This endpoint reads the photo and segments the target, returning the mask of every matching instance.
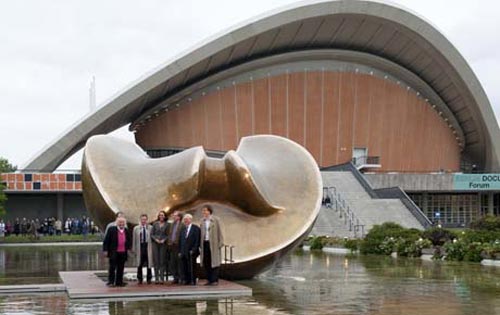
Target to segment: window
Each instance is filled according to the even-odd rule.
[[[32,180],[32,174],[24,174],[24,181],[27,182],[31,182]]]

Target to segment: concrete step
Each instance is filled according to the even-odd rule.
[[[366,191],[355,176],[349,171],[340,171],[338,172],[322,172],[323,184],[324,187],[334,187],[341,199],[343,199],[355,215],[365,226],[365,232],[366,234],[373,225],[391,221],[397,223],[405,227],[423,229],[422,225],[418,221],[413,215],[399,199],[380,199],[372,198]],[[323,232],[327,229],[335,229],[332,223],[321,223],[316,230]],[[325,219],[320,222],[327,222]]]
[[[422,229],[422,225],[418,221],[409,211],[399,199],[372,199],[370,200],[351,200],[349,201],[356,215],[365,223],[367,232],[374,224],[381,224],[385,222],[395,222],[407,228],[413,228]]]
[[[321,207],[320,211],[317,219],[310,234],[318,236],[319,235],[323,236],[338,237],[344,238],[342,237],[354,238],[355,236],[354,231],[349,231],[349,226],[345,222],[344,218],[340,217],[340,213],[328,207]]]
[[[322,172],[323,184],[324,187],[335,187],[337,191],[343,199],[371,199],[370,195],[368,194],[351,172]]]

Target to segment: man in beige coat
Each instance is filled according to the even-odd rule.
[[[153,264],[152,245],[150,236],[152,227],[148,222],[148,217],[146,214],[142,214],[140,218],[140,224],[134,227],[133,233],[133,237],[132,250],[136,257],[137,271],[137,275],[138,283],[141,284],[143,283],[143,274],[142,270],[145,265],[147,268],[147,274],[146,278],[149,285],[152,279],[152,275],[151,268]]]
[[[203,218],[200,225],[201,233],[201,240],[200,244],[201,250],[201,264],[205,269],[207,277],[207,283],[204,285],[218,285],[218,273],[221,262],[221,248],[224,243],[222,231],[219,221],[213,214],[213,208],[209,205],[204,205],[202,208],[202,214]]]

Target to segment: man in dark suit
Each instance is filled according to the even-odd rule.
[[[196,225],[192,223],[192,215],[186,214],[183,218],[184,227],[181,232],[179,243],[180,247],[179,253],[181,260],[183,280],[184,284],[189,285],[196,285],[196,277],[194,272],[196,264],[196,259],[199,255],[200,237],[200,228]]]
[[[125,227],[126,225],[126,221],[124,217],[119,217],[116,221],[116,226],[111,226],[106,233],[103,243],[103,252],[109,259],[108,286],[123,286],[127,285],[123,281],[124,266],[127,259],[127,251],[131,249],[132,241],[132,237],[129,232]]]
[[[182,220],[182,215],[179,211],[175,211],[172,215],[173,221],[168,227],[167,232],[168,237],[167,240],[167,250],[169,271],[173,276],[173,284],[179,284],[182,272],[180,266],[181,265],[179,257],[179,242],[183,225]]]

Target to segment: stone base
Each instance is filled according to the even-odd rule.
[[[183,285],[167,283],[162,285],[152,284],[140,284],[136,281],[129,281],[127,286],[123,287],[107,287],[105,281],[99,276],[105,275],[107,271],[73,271],[69,272],[59,272],[60,277],[65,285],[68,296],[72,299],[103,299],[107,300],[124,299],[157,299],[162,298],[179,299],[221,297],[248,296],[252,296],[252,289],[248,287],[232,282],[220,279],[218,286],[205,286],[206,280],[202,280],[196,285]],[[128,269],[126,272],[134,273],[132,269]]]

